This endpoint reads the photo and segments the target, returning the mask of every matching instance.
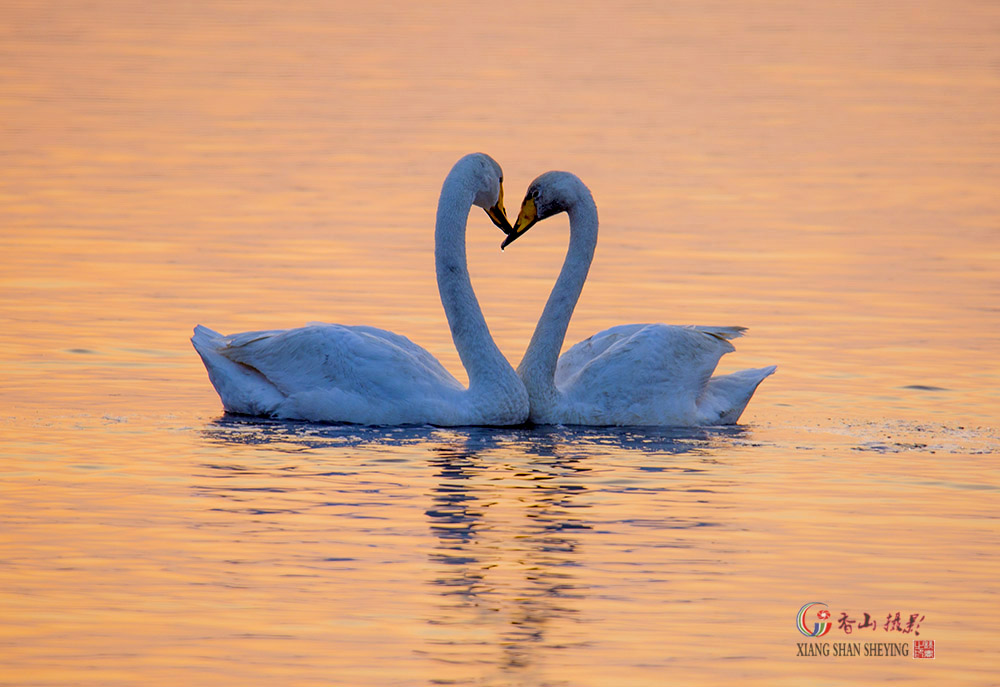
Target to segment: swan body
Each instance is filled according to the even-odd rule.
[[[227,412],[269,417],[376,425],[431,424],[446,426],[522,424],[528,416],[528,398],[524,386],[493,341],[470,283],[465,250],[466,223],[472,205],[483,207],[494,222],[506,231],[510,229],[502,205],[502,171],[495,161],[483,154],[472,154],[456,162],[443,185],[438,207],[435,235],[435,257],[439,290],[456,346],[469,375],[470,385],[466,388],[426,350],[398,334],[373,327],[315,323],[296,329],[250,332],[225,336],[199,325],[191,341],[203,362]]]
[[[593,335],[559,355],[571,317],[587,277],[597,241],[598,225],[597,209],[589,190],[576,176],[565,172],[548,172],[531,183],[515,225],[503,245],[508,245],[540,220],[565,210],[570,217],[570,244],[564,264],[518,370],[530,397],[530,421],[547,424],[699,426],[736,423],[760,382],[775,371],[775,366],[746,370],[723,376],[712,377],[721,356],[736,349],[729,341],[742,335],[745,328],[639,324],[619,325]]]

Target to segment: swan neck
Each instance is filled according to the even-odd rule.
[[[551,403],[559,393],[555,386],[554,379],[558,359],[574,309],[584,287],[597,243],[598,221],[597,208],[588,192],[581,199],[568,209],[570,224],[570,237],[568,249],[562,268],[535,329],[531,341],[517,372],[525,383],[534,408],[537,399],[545,399]]]
[[[476,194],[469,179],[464,178],[459,170],[453,170],[446,179],[439,199],[435,235],[435,262],[440,298],[446,314],[454,343],[469,377],[469,389],[495,389],[497,384],[519,383],[513,370],[494,342],[473,289],[468,271],[465,240],[468,218]]]

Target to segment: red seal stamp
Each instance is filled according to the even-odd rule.
[[[913,658],[935,658],[935,647],[934,640],[913,640]]]

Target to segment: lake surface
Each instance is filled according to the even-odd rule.
[[[0,685],[746,685],[997,684],[995,647],[1000,628],[1000,469],[1000,6],[989,2],[704,3],[512,3],[489,6],[243,2],[174,3],[163,8],[103,0],[92,3],[9,2],[0,12],[0,612]],[[316,320],[383,327],[407,335],[465,380],[435,289],[432,226],[441,180],[459,156],[479,149],[504,165],[507,209],[513,215],[530,180],[549,168],[574,171],[591,187],[602,216],[600,246],[566,341],[627,321],[748,326],[719,372],[776,364],[736,428],[354,428],[226,417],[188,338],[198,322],[224,332],[298,326]],[[469,216],[469,255],[473,281],[495,339],[511,361],[519,361],[566,250],[567,218],[551,218],[501,254],[501,235],[478,209]],[[803,637],[795,616],[809,602],[827,603],[832,627],[824,637]],[[935,660],[913,659],[914,640],[935,642]],[[800,655],[800,646],[829,648],[830,656]]]

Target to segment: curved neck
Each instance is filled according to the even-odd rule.
[[[460,173],[453,170],[444,183],[438,205],[435,235],[435,251],[436,271],[440,297],[446,313],[453,340],[462,362],[468,373],[470,390],[496,384],[508,377],[516,381],[515,373],[494,342],[471,284],[467,263],[465,237],[469,213],[476,194]]]
[[[535,329],[531,340],[517,371],[525,385],[534,405],[535,399],[546,397],[552,399],[559,393],[553,383],[558,359],[572,315],[586,280],[596,247],[598,230],[598,218],[596,205],[588,192],[569,208],[570,232],[569,246],[562,268]]]

